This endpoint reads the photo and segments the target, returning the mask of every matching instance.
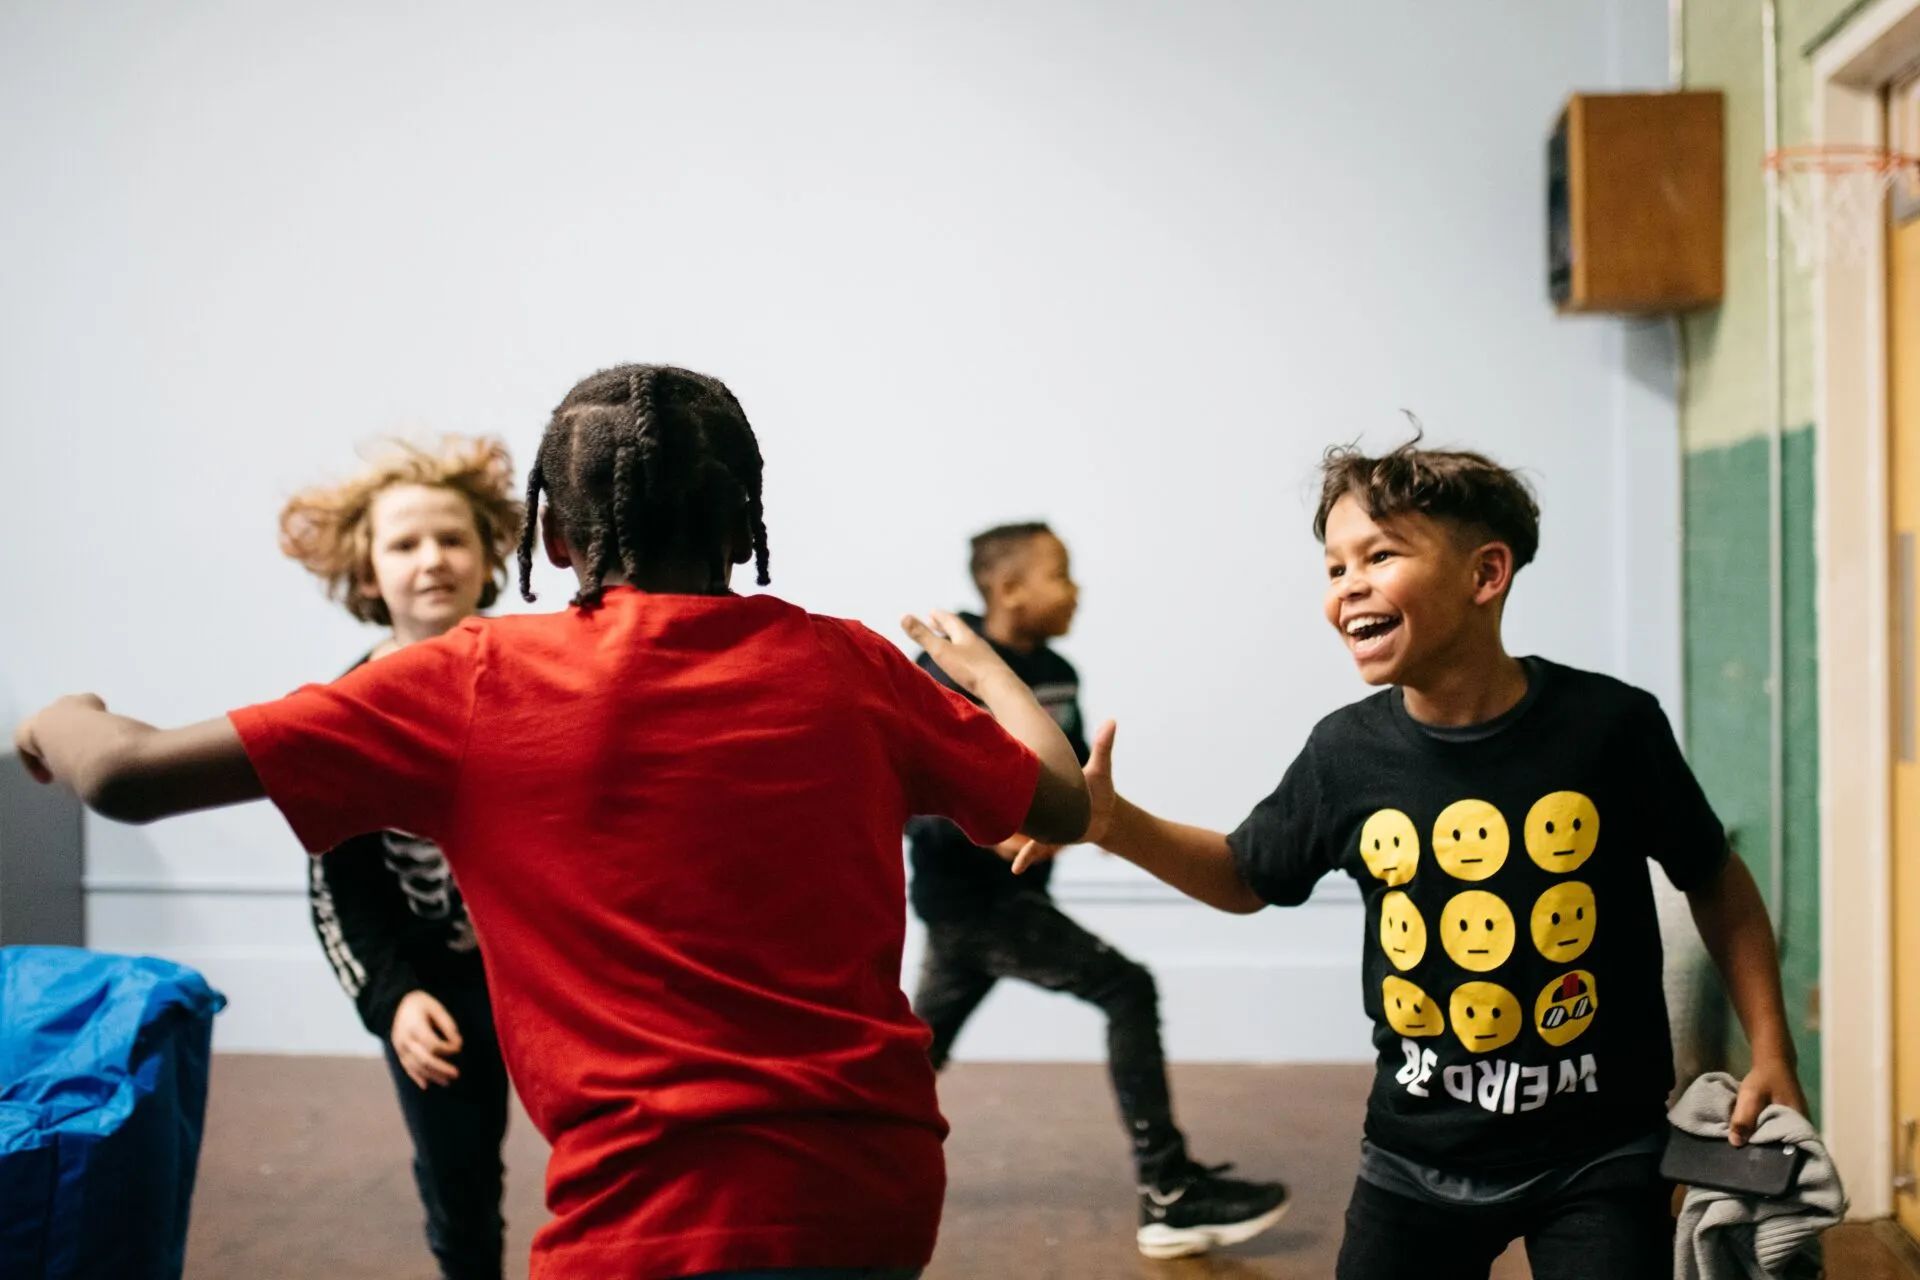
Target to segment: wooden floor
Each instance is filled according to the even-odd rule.
[[[1103,1071],[1094,1066],[960,1065],[942,1077],[942,1101],[955,1130],[948,1144],[950,1184],[941,1241],[927,1280],[1324,1280],[1332,1274],[1342,1211],[1352,1182],[1367,1072],[1353,1067],[1187,1066],[1173,1071],[1179,1117],[1202,1160],[1234,1160],[1248,1176],[1282,1176],[1296,1189],[1296,1207],[1277,1229],[1257,1241],[1198,1261],[1150,1263],[1134,1251],[1131,1182]],[[373,1059],[216,1056],[188,1255],[187,1280],[433,1280],[437,1273],[423,1243],[405,1133],[382,1065]],[[517,1114],[508,1149],[508,1277],[525,1277],[530,1234],[544,1215],[540,1191],[545,1149],[523,1116]],[[1829,1275],[1837,1280],[1920,1280],[1920,1273],[1897,1260],[1896,1234],[1861,1225],[1829,1235]],[[1495,1268],[1494,1280],[1516,1280],[1529,1274],[1516,1249]]]

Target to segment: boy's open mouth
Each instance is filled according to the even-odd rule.
[[[1390,614],[1359,614],[1345,620],[1342,629],[1356,657],[1368,657],[1382,647],[1386,638],[1398,629],[1401,624],[1401,616]]]

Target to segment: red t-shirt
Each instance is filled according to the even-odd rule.
[[[529,1114],[549,1143],[548,1222],[534,1239],[534,1277],[675,1277],[730,1268],[923,1266],[932,1253],[946,1177],[927,1037],[898,983],[905,920],[901,828],[911,814],[945,814],[983,844],[1011,836],[1033,797],[1039,762],[983,712],[941,686],[860,624],[811,615],[776,598],[662,596],[616,587],[598,610],[474,620],[319,686],[230,714],[259,777],[307,850],[321,852],[360,832],[397,828],[440,843],[454,869],[481,941],[506,1062]]]

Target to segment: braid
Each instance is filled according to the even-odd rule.
[[[621,566],[630,581],[640,576],[641,530],[635,519],[634,490],[636,463],[640,466],[641,502],[653,500],[657,492],[654,453],[656,423],[653,401],[655,370],[637,369],[628,373],[626,384],[629,414],[615,449],[613,490],[615,539]]]
[[[603,582],[606,565],[608,533],[605,524],[596,520],[591,529],[586,556],[586,573],[580,589],[572,602],[586,608],[594,607],[599,603],[603,588]]]
[[[613,488],[613,534],[614,554],[629,579],[637,579],[641,538],[640,531],[629,521],[635,505],[632,496],[637,449],[624,437],[615,448]]]
[[[531,578],[534,544],[536,537],[539,498],[543,483],[543,468],[537,459],[529,473],[526,495],[526,520],[522,532],[518,554],[520,574],[520,590],[525,601],[532,602],[537,598],[531,587]]]
[[[758,486],[756,482],[753,495],[749,498],[748,510],[756,571],[756,584],[762,586],[770,585],[769,561],[770,557],[768,537],[761,501],[757,492]]]

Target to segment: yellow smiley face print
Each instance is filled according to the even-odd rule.
[[[1512,913],[1503,900],[1488,891],[1468,890],[1454,896],[1443,909],[1440,924],[1442,944],[1450,958],[1463,968],[1475,972],[1489,972],[1499,967],[1510,957],[1515,943],[1516,931]]]
[[[1422,1037],[1440,1035],[1445,1029],[1444,1015],[1436,1002],[1418,985],[1396,976],[1389,975],[1384,978],[1382,993],[1386,1020],[1394,1031],[1405,1037]]]
[[[1407,883],[1414,875],[1419,855],[1417,831],[1411,819],[1400,810],[1382,809],[1371,815],[1363,826],[1360,843],[1360,852],[1367,868],[1374,876],[1390,886]]]
[[[1379,931],[1380,944],[1394,967],[1403,971],[1411,968],[1423,958],[1427,947],[1427,929],[1423,918],[1413,901],[1403,892],[1396,890],[1385,895],[1382,900]]]
[[[1450,1000],[1450,1023],[1461,1042],[1470,1052],[1483,1053],[1504,1047],[1516,1038],[1521,1024],[1521,1011],[1517,998],[1496,983],[1475,981],[1466,983],[1455,989]]]
[[[1593,941],[1597,922],[1595,894],[1589,885],[1580,881],[1567,881],[1554,884],[1541,894],[1532,910],[1530,924],[1534,945],[1541,955],[1552,961],[1571,961],[1583,955]]]
[[[1467,881],[1485,880],[1499,870],[1508,855],[1510,839],[1507,823],[1499,810],[1485,801],[1469,799],[1455,802],[1442,811],[1433,828],[1432,848],[1435,860],[1450,876]]]
[[[1574,970],[1548,983],[1536,1000],[1534,1013],[1536,1029],[1544,1042],[1556,1047],[1564,1046],[1581,1035],[1591,1024],[1597,1009],[1597,993],[1594,975],[1587,970]]]
[[[1599,831],[1599,815],[1593,802],[1585,795],[1570,790],[1545,795],[1533,805],[1526,820],[1524,835],[1529,856],[1540,867],[1553,873],[1565,873],[1576,869],[1595,853]]]

